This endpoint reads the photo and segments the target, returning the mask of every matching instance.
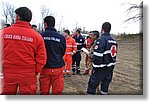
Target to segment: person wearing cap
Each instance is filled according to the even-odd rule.
[[[64,88],[64,81],[63,72],[63,68],[65,65],[65,63],[63,57],[65,53],[66,49],[66,42],[65,37],[58,33],[56,29],[54,28],[55,26],[55,18],[52,16],[47,16],[44,18],[44,22],[45,32],[41,33],[42,36],[44,40],[46,48],[47,54],[47,60],[46,64],[42,70],[42,73],[40,75],[40,94],[43,95],[48,95],[51,87],[52,87],[52,94],[57,95],[61,95]]]
[[[26,95],[30,94],[34,94],[35,96],[37,89],[37,84],[36,75],[41,72],[41,71],[43,67],[46,63],[46,50],[44,42],[41,35],[34,31],[31,27],[30,22],[32,18],[32,13],[30,9],[26,7],[21,7],[15,10],[16,16],[16,22],[11,26],[2,30],[1,32],[2,36],[3,44],[3,55],[2,62],[3,68],[4,82],[4,86],[2,90],[2,94],[5,95],[15,95],[18,91],[20,95],[24,94]]]
[[[92,68],[92,73],[91,75],[88,83],[87,94],[95,94],[96,92],[96,88],[100,86],[100,94],[105,95],[109,94],[108,93],[108,91],[109,85],[112,79],[113,74],[113,70],[115,66],[116,62],[117,48],[117,42],[111,37],[110,32],[111,28],[111,24],[108,22],[104,22],[106,23],[103,23],[101,31],[101,37],[96,40],[94,47],[92,59],[92,64],[93,70]]]
[[[75,54],[77,50],[77,46],[75,41],[70,35],[70,31],[68,30],[64,30],[64,35],[66,39],[66,51],[64,56],[65,66],[63,72],[65,78],[65,74],[66,75],[69,77],[71,77],[71,71],[72,59],[72,55],[74,55]]]
[[[33,24],[32,27],[33,30],[37,31],[37,25]]]
[[[4,25],[4,28],[10,27],[11,25],[7,23]]]

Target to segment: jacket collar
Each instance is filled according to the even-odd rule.
[[[77,37],[76,35],[77,38],[82,36],[81,35],[80,33]]]
[[[49,27],[44,30],[46,31],[58,31],[53,27]]]
[[[27,28],[31,28],[31,26],[29,22],[21,21],[15,21],[17,22],[13,25],[16,26]]]
[[[111,33],[105,33],[107,32],[103,33],[101,36],[111,35],[109,34]]]

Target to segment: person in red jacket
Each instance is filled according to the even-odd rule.
[[[64,73],[63,73],[65,77],[65,73],[66,73],[68,77],[71,77],[71,73],[72,59],[72,55],[74,55],[76,53],[77,49],[77,45],[75,41],[70,35],[70,31],[68,30],[64,30],[64,35],[66,39],[66,51],[64,56],[65,66],[63,71]]]
[[[32,18],[32,14],[31,10],[26,7],[21,7],[15,10],[16,16],[16,23],[9,27],[4,29],[1,31],[2,35],[3,45],[3,55],[2,61],[3,67],[4,81],[4,85],[2,94],[4,95],[8,94],[9,95],[17,94],[15,93],[19,92],[19,94],[36,94],[37,88],[36,74],[41,72],[41,71],[43,67],[46,63],[47,56],[46,55],[46,50],[44,42],[41,35],[32,29],[30,23],[28,22],[30,22]]]
[[[89,52],[90,50],[92,41],[91,36],[91,32],[89,32],[89,36],[86,40],[86,47]],[[90,68],[88,66],[88,56],[87,54],[85,60],[86,66],[85,71],[83,75],[89,74]]]

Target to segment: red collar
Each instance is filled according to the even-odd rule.
[[[15,21],[17,22],[13,25],[16,26],[27,28],[31,28],[31,26],[29,22],[21,21]]]

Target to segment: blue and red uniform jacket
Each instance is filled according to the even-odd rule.
[[[80,36],[74,36],[73,38],[75,39],[77,46],[77,51],[78,53],[81,49],[82,47],[83,49],[85,40],[82,35],[78,35]]]
[[[117,47],[117,42],[113,39],[109,33],[105,33],[99,38],[98,38],[94,47],[94,50],[92,59],[93,63],[92,62],[93,68],[94,69],[101,68],[105,68],[103,67],[107,68],[114,67],[116,63]]]

